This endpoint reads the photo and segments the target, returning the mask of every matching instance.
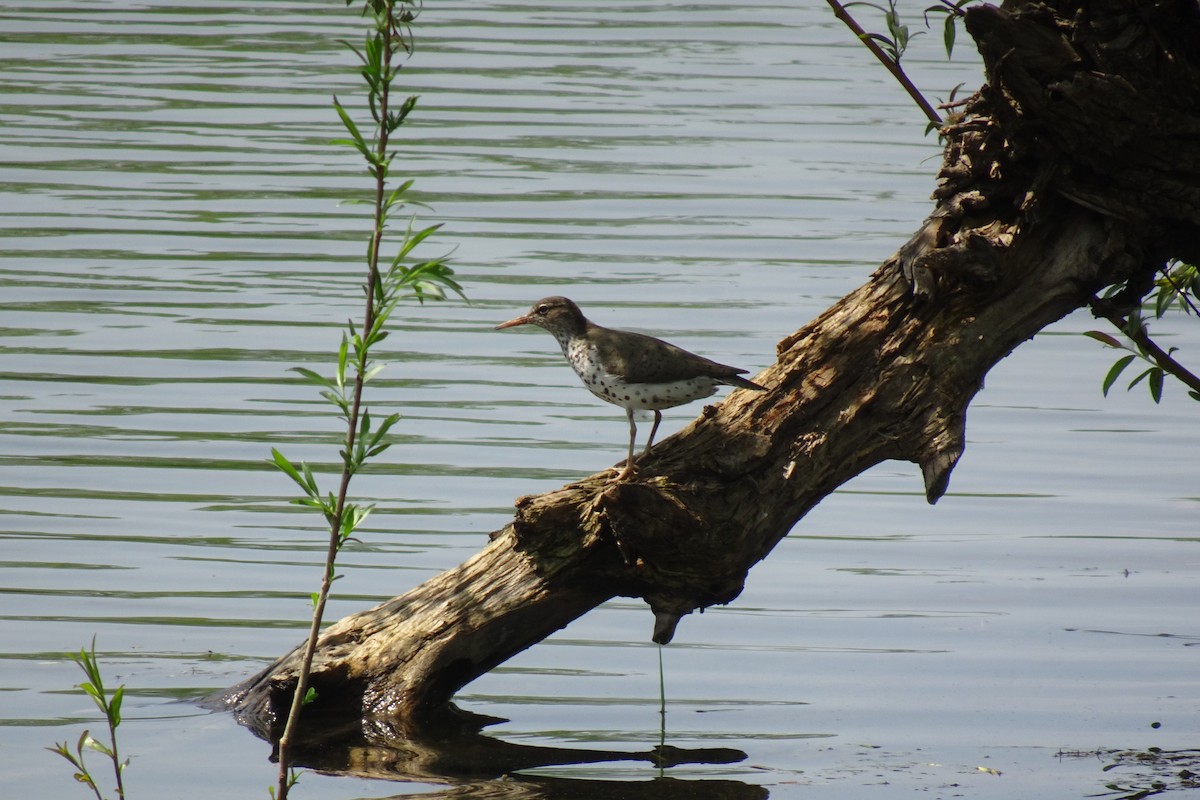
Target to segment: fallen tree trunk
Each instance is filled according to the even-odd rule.
[[[643,597],[654,611],[653,639],[668,642],[681,616],[738,597],[748,573],[806,513],[837,487],[883,459],[904,459],[920,464],[929,503],[941,497],[964,447],[966,409],[990,369],[1020,344],[1115,283],[1128,287],[1114,302],[1137,302],[1168,258],[1200,259],[1200,11],[1193,0],[1148,3],[1138,0],[1059,0],[976,7],[965,19],[984,59],[988,82],[940,132],[947,143],[933,212],[915,235],[862,286],[778,345],[778,362],[754,378],[767,392],[736,392],[679,433],[659,443],[631,482],[611,483],[602,473],[546,494],[518,499],[514,518],[477,556],[401,596],[331,625],[321,635],[310,680],[320,699],[304,712],[410,729],[438,716],[459,688],[612,596]],[[298,648],[220,698],[245,722],[266,732],[286,714],[302,650]]]

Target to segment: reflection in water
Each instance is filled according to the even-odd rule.
[[[646,781],[620,781],[574,780],[554,777],[512,776],[497,781],[469,782],[429,793],[395,795],[381,800],[429,798],[436,800],[579,800],[583,798],[590,800],[761,800],[770,796],[767,788],[728,780],[684,780],[663,776]]]
[[[765,788],[732,780],[680,780],[666,777],[662,772],[653,780],[638,782],[556,777],[514,773],[543,768],[619,762],[642,762],[663,770],[683,765],[730,764],[746,760],[747,753],[733,748],[682,748],[661,744],[649,750],[632,752],[608,749],[555,747],[511,743],[480,733],[482,727],[503,721],[451,707],[439,720],[422,727],[401,729],[380,718],[338,725],[329,719],[309,716],[297,730],[294,765],[333,775],[430,784],[453,784],[450,788],[421,797],[469,798],[641,798],[723,798],[752,800],[769,796]],[[242,720],[256,735],[276,741],[281,729],[264,731],[255,720]]]

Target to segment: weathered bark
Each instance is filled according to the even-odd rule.
[[[668,642],[681,616],[737,597],[749,572],[813,506],[837,487],[883,459],[904,459],[920,464],[929,502],[941,497],[964,447],[966,409],[992,366],[1044,327],[1090,302],[1103,286],[1127,282],[1126,301],[1139,298],[1168,257],[1200,260],[1200,13],[1194,0],[1055,0],[1046,4],[1020,1],[969,10],[965,21],[984,58],[988,82],[941,131],[947,145],[933,212],[916,234],[862,286],[778,345],[778,362],[754,378],[769,392],[738,392],[656,447],[632,482],[613,484],[598,475],[541,496],[519,498],[514,519],[475,558],[389,602],[331,625],[322,635],[311,679],[321,698],[306,714],[327,713],[409,729],[446,708],[455,690],[614,595],[644,597],[655,613],[654,639]],[[222,697],[247,723],[267,728],[287,702],[296,678],[298,649]]]

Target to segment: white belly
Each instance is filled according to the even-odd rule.
[[[588,389],[597,397],[626,409],[647,410],[670,408],[710,396],[715,393],[718,384],[710,378],[701,377],[673,383],[647,384],[628,384],[613,376],[603,373],[587,374],[577,373]]]

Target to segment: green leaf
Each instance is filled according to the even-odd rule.
[[[390,209],[396,204],[414,183],[414,179],[409,179],[401,184],[395,189],[390,194],[384,205],[384,209]]]
[[[360,506],[356,504],[349,504],[345,507],[341,526],[339,532],[339,539],[343,544],[361,524],[375,509],[375,505]]]
[[[333,391],[322,391],[320,395],[333,405],[340,409],[344,417],[349,415],[349,402],[343,394],[339,394]]]
[[[379,442],[401,418],[400,413],[393,413],[386,418],[375,433],[371,443],[373,445]]]
[[[1104,396],[1107,396],[1109,390],[1121,374],[1129,365],[1134,359],[1135,355],[1127,355],[1116,361],[1110,369],[1102,384],[1102,392]]]
[[[381,444],[373,446],[366,453],[364,457],[368,459],[373,458],[381,454],[391,447],[392,443],[386,442]]]
[[[377,124],[381,121],[379,107],[377,99],[379,82],[378,80],[374,80],[370,73],[365,70],[361,73],[370,88],[368,98],[369,112],[372,118]]]
[[[302,367],[294,367],[290,370],[300,374],[310,382],[317,385],[327,387],[335,392],[339,388],[333,380],[325,377],[310,369]]]
[[[1164,371],[1160,368],[1153,368],[1151,372],[1148,383],[1151,395],[1157,405],[1161,402],[1164,385]]]
[[[88,734],[83,742],[83,746],[100,753],[111,758],[112,754],[111,749]]]
[[[319,495],[319,491],[317,483],[311,469],[307,463],[302,461],[301,468],[304,478],[306,487],[310,496],[315,497]]]
[[[1084,335],[1094,339],[1110,347],[1119,349],[1124,347],[1121,342],[1114,337],[1101,331],[1092,330],[1084,332]]]
[[[344,40],[338,40],[338,42],[352,51],[365,65],[366,59],[362,52],[358,50],[355,46],[348,41]],[[352,0],[347,0],[347,5],[354,1]]]
[[[337,138],[330,140],[330,144],[334,145],[351,147],[362,152],[359,146],[359,142],[353,139]]]
[[[337,366],[337,388],[344,393],[346,369],[348,350],[349,345],[346,334],[343,332],[341,343],[339,348]],[[353,323],[350,323],[350,330],[353,331]]]
[[[390,317],[390,309],[383,320],[378,321],[378,325],[374,326],[371,334],[369,338],[369,345],[372,347],[390,337],[390,332],[383,330],[381,326],[386,323],[387,318]],[[376,372],[383,367],[374,367],[371,372]]]
[[[895,62],[899,61],[899,54],[896,43],[881,34],[875,33],[864,33],[859,38],[865,40],[872,40],[880,44],[885,53]]]
[[[82,690],[95,701],[99,701],[102,700],[103,696],[97,688],[90,682],[85,682],[77,685]]]
[[[886,15],[888,13],[888,9],[880,5],[870,2],[865,2],[865,0],[855,0],[855,2],[850,2],[843,5],[844,8],[849,8],[857,6],[865,6],[876,10]]]
[[[370,163],[375,156],[369,148],[358,128],[353,120],[335,96],[333,100],[333,105],[342,121],[344,126],[351,135],[353,140],[345,143],[353,145]]]
[[[1145,370],[1135,377],[1130,383],[1127,388],[1127,390],[1131,390],[1139,383],[1153,372],[1155,368],[1151,367]]]
[[[389,112],[387,122],[386,129],[390,133],[403,124],[406,118],[416,105],[419,96],[410,96],[402,103],[398,111],[393,112]]]
[[[414,232],[412,231],[411,226],[406,233],[405,238],[400,249],[397,253],[392,262],[393,268],[397,266],[412,250],[442,226],[442,222]]]
[[[286,457],[275,448],[272,448],[272,462],[275,466],[286,474],[309,495],[313,495],[313,480],[311,472],[305,463],[301,461],[301,466],[304,472],[303,478],[300,472]]]
[[[1156,318],[1161,319],[1172,303],[1175,298],[1175,293],[1170,285],[1161,285],[1156,296],[1155,307],[1155,314]]]
[[[122,685],[115,690],[109,702],[107,715],[110,723],[114,728],[120,725],[121,721],[121,708],[123,700],[125,687]]]
[[[294,479],[298,483],[302,483],[298,472],[288,459],[276,448],[271,449],[273,462],[276,466]]]

